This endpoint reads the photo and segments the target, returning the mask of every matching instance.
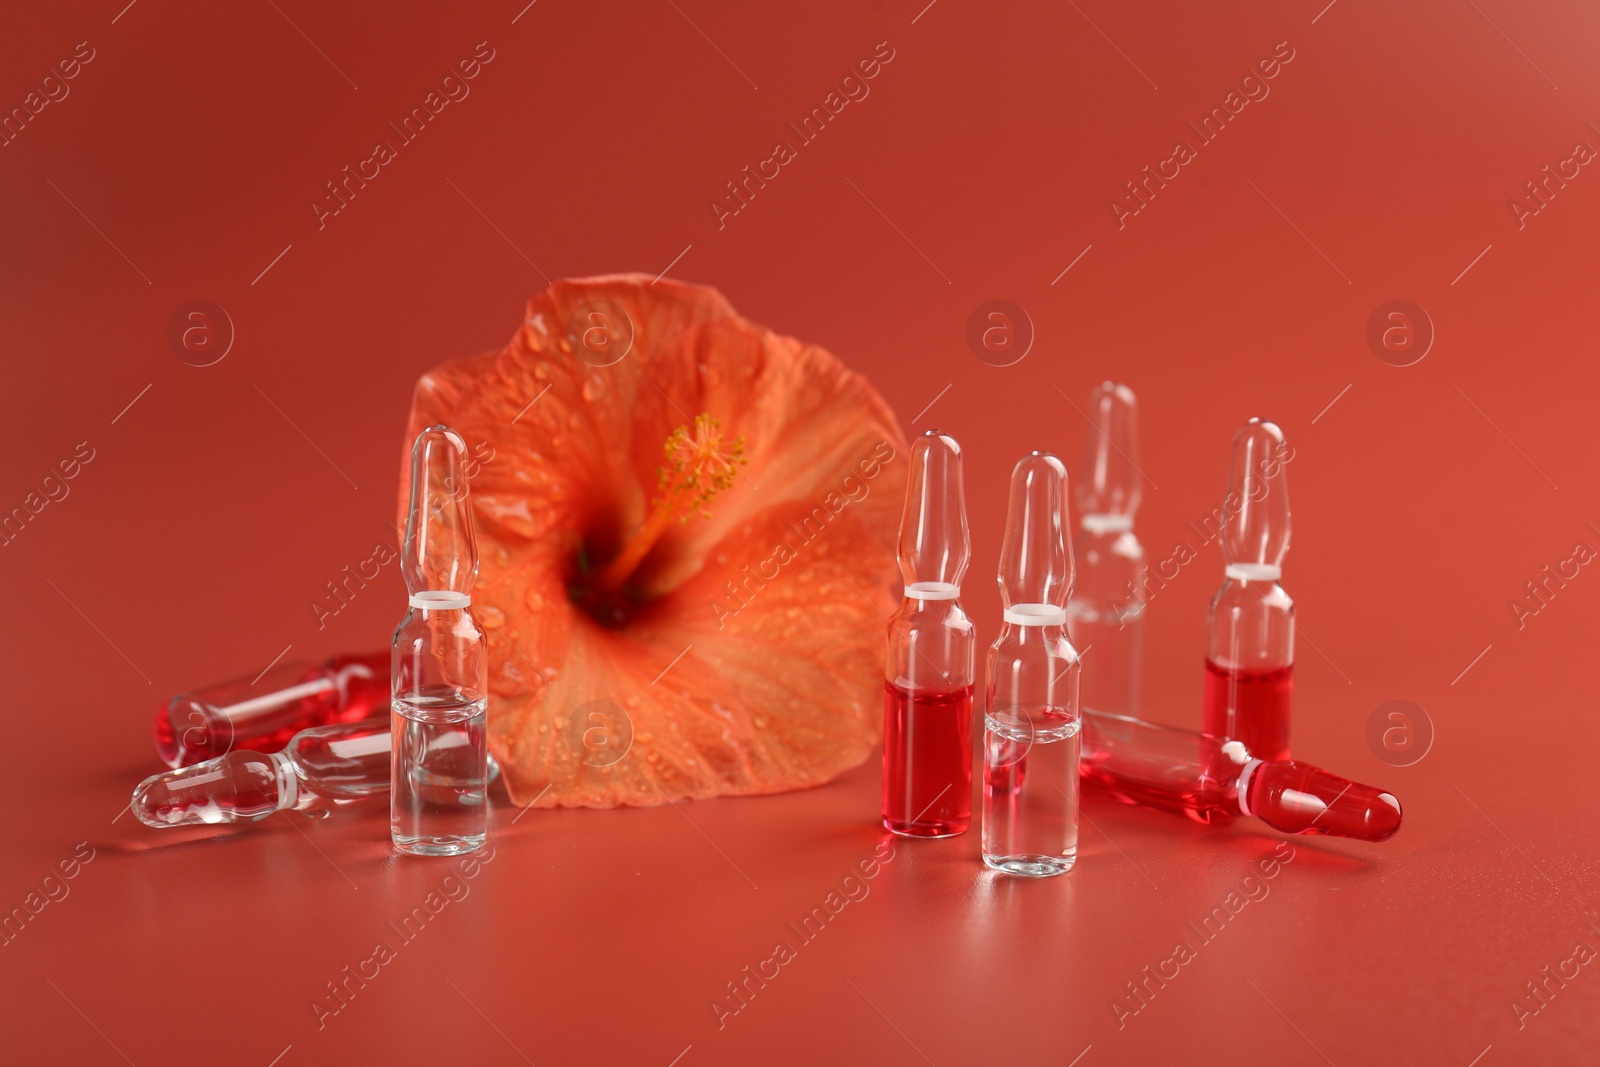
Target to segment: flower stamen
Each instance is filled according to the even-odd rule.
[[[736,438],[725,450],[717,419],[704,413],[696,417],[693,427],[679,426],[667,438],[664,448],[668,465],[658,468],[658,494],[644,523],[616,557],[595,576],[594,589],[611,594],[620,589],[674,520],[686,524],[693,515],[710,518],[709,503],[717,494],[730,487],[737,476],[737,467],[748,462],[744,454],[744,437]]]

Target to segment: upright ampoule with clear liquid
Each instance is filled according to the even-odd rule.
[[[1225,581],[1209,603],[1202,725],[1204,733],[1241,741],[1262,760],[1289,759],[1294,647],[1294,603],[1279,584],[1282,561],[1289,547],[1291,527],[1285,468],[1292,455],[1278,426],[1252,418],[1234,436],[1230,487],[1223,503],[1224,522],[1219,536],[1225,561]]]
[[[1138,716],[1140,705],[1146,574],[1145,554],[1132,526],[1142,495],[1136,397],[1128,386],[1108,381],[1096,387],[1090,397],[1085,471],[1075,484],[1080,523],[1075,541],[1076,579],[1068,606],[1070,641],[1091,666],[1084,671],[1081,694],[1083,707],[1118,714]]]
[[[882,812],[883,826],[897,834],[923,837],[946,837],[964,832],[970,823],[975,629],[959,604],[960,585],[970,560],[970,540],[965,510],[961,450],[955,439],[931,429],[913,444],[910,457],[910,476],[899,536],[899,561],[905,586],[903,603],[887,627]]]
[[[488,765],[486,725],[486,638],[470,606],[478,564],[467,475],[468,446],[458,432],[440,424],[421,431],[414,444],[411,461],[410,504],[401,568],[409,593],[409,610],[394,634],[392,662],[392,741],[391,839],[399,851],[421,855],[453,855],[474,851],[486,841]]]
[[[1073,562],[1067,537],[1067,475],[1056,456],[1034,451],[1014,468],[998,580],[1004,610],[1002,628],[987,657],[983,753],[983,860],[990,867],[1007,873],[1039,877],[1065,873],[1076,861],[1078,776],[1081,722],[1079,657],[1068,640],[1066,604],[1072,590]]]

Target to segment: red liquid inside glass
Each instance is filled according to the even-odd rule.
[[[973,686],[952,690],[913,692],[886,682],[883,781],[883,826],[898,834],[925,837],[952,836],[966,831],[971,819]]]
[[[1225,825],[1235,820],[1235,815],[1227,809],[1237,802],[1230,802],[1227,785],[1209,776],[1199,780],[1164,782],[1157,770],[1147,778],[1118,773],[1105,767],[1092,753],[1080,761],[1080,775],[1083,785],[1123,802],[1182,816],[1203,824]]]
[[[1242,741],[1256,758],[1267,760],[1289,759],[1290,750],[1290,716],[1293,674],[1293,665],[1262,671],[1236,670],[1222,667],[1208,660],[1205,666],[1205,683],[1203,701],[1203,733]]]
[[[158,755],[169,767],[188,766],[235,750],[278,751],[300,730],[315,726],[366,719],[388,710],[390,653],[386,652],[338,656],[321,665],[276,668],[251,681],[242,679],[175,696],[160,708],[153,724]]]

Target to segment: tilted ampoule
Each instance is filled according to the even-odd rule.
[[[328,723],[356,721],[384,713],[389,699],[389,652],[360,655],[341,655],[317,665],[297,662],[274,665],[255,678],[241,678],[177,694],[164,703],[154,719],[154,734],[158,755],[169,767],[189,766],[234,750],[276,751],[303,729]]]
[[[389,789],[390,731],[388,720],[382,716],[361,721],[325,725],[298,732],[281,751],[270,753],[242,749],[196,764],[149,777],[135,789],[130,809],[141,822],[154,827],[209,825],[258,820],[279,810],[305,810],[321,801],[350,800]]]
[[[1354,782],[1299,761],[1259,759],[1240,741],[1086,709],[1080,767],[1085,785],[1128,802],[1184,816],[1202,823],[1222,824],[1248,814],[1285,833],[1323,834],[1372,841],[1387,840],[1401,824],[1401,806],[1392,793]]]
[[[387,792],[391,785],[391,726],[387,715],[357,721],[331,724],[300,730],[281,750],[271,753],[240,749],[203,762],[150,776],[135,789],[130,808],[145,825],[160,828],[258,821],[279,810],[311,810]],[[491,782],[499,773],[491,759],[489,770]],[[460,745],[465,738],[446,739]]]

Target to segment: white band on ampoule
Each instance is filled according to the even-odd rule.
[[[1277,581],[1281,576],[1281,567],[1273,564],[1253,563],[1231,563],[1226,565],[1224,576],[1228,579],[1254,581]]]
[[[1081,515],[1080,524],[1084,530],[1097,534],[1126,532],[1131,530],[1133,525],[1133,517],[1129,515],[1105,513],[1092,513]]]
[[[908,599],[933,600],[953,600],[959,597],[960,590],[957,584],[945,582],[914,582],[905,586],[904,596]]]
[[[1019,604],[1006,608],[1003,613],[1003,621],[1024,626],[1039,626],[1064,625],[1067,620],[1067,614],[1064,608],[1048,604]]]
[[[470,594],[456,591],[442,590],[427,590],[409,594],[409,607],[430,610],[458,610],[467,608],[471,602]]]
[[[1237,794],[1241,811],[1247,816],[1253,814],[1250,808],[1248,798],[1249,790],[1252,777],[1263,761],[1259,759],[1252,758],[1240,774],[1237,785]]]
[[[278,806],[280,810],[292,809],[297,806],[300,782],[299,776],[294,767],[289,761],[287,753],[281,751],[270,754],[279,787]]]

